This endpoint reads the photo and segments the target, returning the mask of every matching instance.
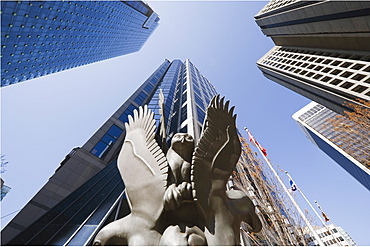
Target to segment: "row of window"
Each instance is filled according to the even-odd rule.
[[[80,9],[77,4],[73,5],[62,3],[64,4],[59,4],[59,2],[53,1],[54,3],[50,4],[44,3],[38,5],[31,2],[29,4],[20,2],[18,5],[11,2],[2,4],[2,9],[10,10],[8,11],[2,14],[12,13],[10,11],[11,10],[15,11],[10,15],[15,16],[22,16],[29,17],[30,14],[36,14],[37,18],[44,17],[45,15],[52,16],[57,15],[61,15],[64,17],[74,18],[73,15],[84,17],[91,18],[99,20],[106,22],[111,22],[115,19],[119,19],[124,20],[121,16],[130,15],[136,19],[142,17],[131,8],[124,4],[119,3],[119,6],[113,2],[108,4],[104,4],[100,7],[95,5],[101,5],[99,2],[97,3],[92,2],[85,8],[81,5]],[[113,3],[115,6],[110,7]],[[145,15],[147,14],[143,13]]]
[[[298,2],[298,0],[274,0],[276,1],[271,1],[265,6],[264,7],[260,12],[260,14],[268,12],[279,8],[290,4],[296,2]]]
[[[1,41],[2,45],[2,75],[2,85],[14,83],[31,78],[28,74],[39,74],[32,68],[39,65],[39,71],[47,70],[47,74],[58,70],[54,66],[74,67],[76,60],[85,60],[77,64],[86,64],[137,51],[144,43],[152,31],[141,27],[146,17],[120,1],[110,2],[71,2],[49,1],[43,2],[1,1],[2,33]],[[14,65],[20,61],[27,62],[38,61],[40,56],[47,59],[40,65],[31,64],[20,66]],[[46,62],[52,53],[58,53],[57,56],[67,58]],[[89,15],[98,20],[91,20],[85,23],[90,29],[83,28],[83,19]],[[109,49],[102,52],[94,52],[97,46],[104,46],[103,49],[114,45],[114,49]],[[108,25],[103,23],[119,18],[124,18],[116,21],[114,25]],[[114,26],[125,30],[118,32],[109,31]],[[84,56],[80,58],[75,58],[80,56],[73,52],[78,50]],[[147,6],[138,7],[136,2],[131,4],[139,8]],[[79,40],[88,38],[85,43]],[[92,31],[90,26],[95,26]],[[70,35],[72,31],[75,35]],[[66,50],[70,54],[65,54]],[[87,36],[86,31],[90,32]],[[63,23],[68,25],[61,25]]]
[[[370,97],[369,83],[370,85],[370,63],[363,61],[361,62],[342,58],[321,57],[323,56],[332,54],[322,54],[322,56],[308,54],[309,52],[313,52],[313,50],[307,50],[305,55],[300,49],[298,55],[296,49],[277,47],[268,53],[262,60],[262,64],[273,67],[298,75],[325,83],[329,84],[331,87],[338,88],[350,89],[352,92],[365,95]],[[357,57],[363,59],[365,57]],[[351,56],[351,59],[355,58]]]
[[[122,129],[116,125],[112,125],[110,128],[103,136],[90,152],[96,156],[103,159],[108,153],[111,148],[118,139],[121,134],[123,133],[123,129]],[[149,92],[155,87],[149,81],[145,87],[144,86],[144,91],[141,91],[138,95],[133,101],[140,106],[141,106],[147,97]],[[133,115],[133,111],[137,108],[132,104],[130,104],[118,119],[124,123],[128,122],[128,116]],[[167,67],[167,63],[163,63],[161,68],[151,80],[152,82],[158,82],[160,77],[164,72]],[[148,93],[143,92],[145,91]]]
[[[91,151],[91,153],[98,157],[103,159],[113,145],[117,140],[123,131],[122,129],[115,125],[112,125],[111,127],[101,139],[95,146]]]

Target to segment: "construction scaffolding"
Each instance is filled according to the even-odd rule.
[[[251,199],[256,207],[256,212],[259,216],[262,222],[263,228],[259,233],[252,233],[249,226],[243,222],[241,225],[241,245],[268,246],[288,246],[309,245],[305,239],[303,229],[306,225],[303,219],[287,196],[284,190],[272,174],[271,170],[267,168],[263,161],[259,159],[257,153],[253,152],[245,138],[239,134],[242,147],[242,154],[233,172],[232,177],[233,186],[237,189],[244,191]]]

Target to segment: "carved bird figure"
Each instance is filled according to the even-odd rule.
[[[233,107],[229,110],[229,100],[224,105],[224,99],[217,95],[212,100],[208,108],[201,138],[194,151],[194,140],[190,135],[182,133],[175,134],[171,141],[171,145],[166,157],[154,138],[156,127],[152,112],[145,106],[134,112],[134,117],[129,116],[129,123],[126,123],[126,138],[118,159],[118,167],[126,188],[126,193],[131,206],[131,213],[127,216],[105,226],[97,235],[94,241],[94,245],[156,245],[169,242],[169,238],[178,237],[179,242],[191,235],[191,244],[198,243],[213,245],[238,245],[240,220],[244,219],[259,232],[260,221],[254,211],[254,205],[242,191],[226,193],[226,184],[240,156],[241,148],[235,124],[236,115],[233,115]],[[244,202],[248,203],[248,210],[241,210],[239,205]],[[192,212],[187,219],[183,212]],[[169,220],[167,216],[174,216],[174,220]],[[205,234],[198,234],[199,230]],[[174,227],[169,225],[178,225]]]

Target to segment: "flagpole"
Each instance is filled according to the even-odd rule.
[[[332,238],[335,239],[334,236],[334,232],[331,230],[330,229],[322,219],[322,218],[317,212],[309,201],[300,189],[298,185],[295,182],[291,176],[286,170],[285,172],[288,177],[295,185],[298,191],[302,196],[308,204],[319,219],[322,223],[325,228],[330,232],[332,232]],[[314,202],[317,203],[317,201]]]
[[[318,207],[324,216],[325,215],[327,217],[329,222],[335,227],[335,224],[334,224],[323,210],[316,200],[314,201],[315,203]],[[332,229],[333,238],[334,240],[334,235],[335,233]],[[342,245],[341,242],[342,241],[336,241],[340,244],[338,245]],[[346,239],[345,240],[347,244],[349,244]]]
[[[315,238],[318,242],[320,246],[325,246],[321,239],[316,232],[304,214],[295,200],[289,192],[285,185],[271,164],[265,156],[260,148],[260,147],[259,143],[258,146],[254,138],[250,138],[253,142],[256,146],[259,151],[273,173],[275,177],[278,181],[296,208],[298,212],[301,216],[312,233]],[[244,128],[247,133],[248,133],[249,137],[251,137],[252,136],[248,129],[245,126]]]

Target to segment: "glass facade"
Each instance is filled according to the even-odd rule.
[[[158,127],[159,121],[159,93],[161,89],[165,99],[165,113],[168,134],[172,135],[180,131],[185,132],[190,129],[199,137],[200,129],[203,123],[206,109],[212,97],[216,94],[216,90],[210,83],[188,59],[184,62],[177,60],[170,62],[166,60],[112,116],[93,136],[87,143],[93,142],[92,148],[88,149],[88,144],[70,153],[57,170],[55,175],[72,162],[70,157],[74,157],[85,148],[89,155],[103,161],[110,160],[107,166],[45,213],[38,219],[29,225],[11,240],[1,244],[15,245],[89,245],[97,232],[101,227],[118,218],[125,216],[130,212],[124,192],[124,185],[116,165],[116,160],[125,136],[124,124],[135,109],[147,103],[150,109],[154,111]],[[11,222],[5,229],[16,225]],[[27,218],[27,210],[23,210],[23,215]],[[72,172],[68,179],[77,175]],[[193,126],[198,127],[195,132]]]
[[[370,158],[369,154],[366,148],[368,145],[354,130],[358,130],[359,126],[347,119],[343,118],[342,124],[345,124],[349,126],[348,132],[341,132],[340,130],[336,130],[327,120],[332,119],[340,115],[323,106],[315,102],[312,102],[293,115],[293,118],[304,132],[308,138],[357,180],[368,189],[370,190],[370,169],[361,161],[368,161]]]
[[[158,24],[159,19],[157,14],[147,5],[140,1],[1,1],[1,87],[49,74],[134,52],[139,51]]]
[[[129,213],[127,201],[123,194],[124,186],[117,167],[116,162],[112,162],[98,174],[83,185],[63,201],[41,217],[38,221],[24,231],[7,245],[74,245],[72,246],[86,245],[97,228],[102,219],[104,219],[107,213],[116,213],[118,205],[124,203],[126,214]]]

